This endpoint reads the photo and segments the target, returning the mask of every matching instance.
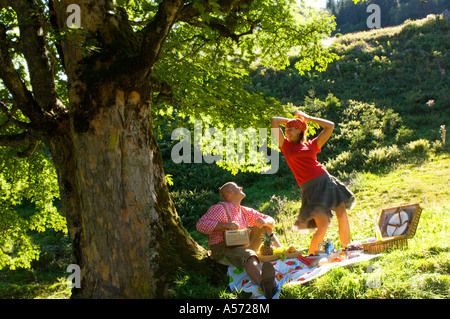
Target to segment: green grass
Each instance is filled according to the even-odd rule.
[[[13,271],[5,270],[0,272],[0,299],[65,299],[69,298],[71,293],[66,280],[68,275],[61,271],[57,272],[53,271],[41,271],[25,269],[21,269]]]
[[[417,158],[411,163],[392,166],[379,173],[354,173],[349,184],[357,198],[358,204],[349,214],[352,239],[356,240],[374,236],[374,223],[381,209],[405,203],[419,203],[423,209],[415,237],[409,240],[407,249],[392,250],[373,260],[343,267],[334,268],[324,275],[306,284],[283,287],[280,297],[285,299],[362,298],[401,298],[405,299],[416,298],[450,298],[450,245],[448,239],[450,235],[449,219],[450,211],[450,157],[449,153],[437,155],[430,154]],[[268,180],[265,188],[261,183],[248,188],[246,202],[260,201],[258,209],[273,216],[277,222],[276,231],[284,245],[294,244],[299,248],[307,248],[313,233],[299,234],[290,230],[297,210],[300,204],[297,191],[287,192],[270,200],[273,194],[268,185],[274,181]],[[226,287],[226,280],[215,287],[206,280],[182,272],[178,281],[179,286],[172,290],[173,296],[187,298],[248,298],[245,293],[238,294],[230,292]],[[339,244],[336,219],[333,220],[326,237],[331,238]],[[265,196],[266,202],[260,202]]]
[[[292,299],[319,298],[450,298],[450,245],[448,240],[450,233],[449,217],[450,213],[450,155],[445,153],[438,155],[431,154],[426,158],[407,164],[401,164],[383,173],[354,173],[349,184],[357,198],[358,204],[349,214],[352,239],[362,239],[373,235],[374,221],[382,208],[393,206],[403,203],[419,203],[423,209],[415,237],[409,240],[407,249],[390,251],[373,260],[343,267],[334,268],[324,275],[306,284],[284,287],[279,298]],[[33,270],[0,271],[0,298],[5,299],[19,298],[24,299],[42,298],[46,299],[70,297],[70,291],[67,287],[65,268],[61,263],[41,271]],[[246,202],[259,202],[258,209],[275,217],[278,223],[277,232],[284,244],[294,244],[298,247],[308,247],[312,234],[300,234],[292,232],[290,228],[299,205],[298,191],[294,189],[285,192],[272,198],[273,192],[269,186],[270,180],[266,180],[266,187],[256,184],[248,188]],[[181,270],[176,279],[176,284],[170,291],[172,298],[219,298],[223,299],[248,298],[245,293],[235,294],[228,289],[225,266],[217,265],[218,269],[223,275],[223,279],[212,282],[207,278],[192,275]],[[334,218],[326,237],[339,242],[336,222]],[[191,230],[195,237],[199,237],[195,230]]]
[[[450,196],[449,192],[450,180],[450,156],[446,154],[430,158],[428,161],[412,164],[404,164],[385,174],[356,173],[350,185],[358,200],[358,205],[349,213],[352,239],[362,239],[374,235],[374,221],[378,216],[382,208],[394,206],[404,203],[419,203],[423,209],[415,237],[409,240],[407,249],[393,250],[372,261],[333,269],[328,273],[306,285],[289,286],[283,289],[281,298],[428,298],[450,298],[450,245],[448,240],[450,233]],[[329,231],[329,237],[338,240],[336,220]]]

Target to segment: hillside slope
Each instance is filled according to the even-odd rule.
[[[300,76],[293,66],[297,60],[292,57],[292,66],[284,70],[260,69],[253,75],[253,83],[255,88],[286,103],[290,102],[296,105],[303,105],[306,97],[312,95],[323,100],[330,92],[345,105],[351,100],[374,104],[381,109],[391,108],[403,118],[408,127],[417,131],[420,138],[436,139],[440,124],[449,124],[450,94],[450,23],[440,16],[432,16],[428,18],[415,21],[407,21],[400,26],[348,34],[334,39],[333,51],[338,54],[339,60],[331,63],[325,72],[316,72]]]

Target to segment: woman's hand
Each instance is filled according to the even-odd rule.
[[[325,129],[318,135],[317,140],[318,147],[321,148],[327,142],[330,137],[335,125],[334,124],[333,122],[323,119],[310,116],[305,113],[301,111],[296,111],[294,114],[295,116],[301,118],[304,122],[308,121],[317,124],[323,128]]]
[[[304,112],[300,111],[296,111],[294,114],[294,116],[301,119],[306,122],[310,117]]]

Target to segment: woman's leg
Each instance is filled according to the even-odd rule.
[[[317,213],[314,218],[315,224],[316,222],[317,229],[315,233],[312,238],[309,250],[309,255],[314,255],[316,249],[317,251],[318,249],[318,245],[323,242],[326,232],[328,228],[329,221],[328,217],[324,214],[320,213]]]
[[[339,228],[339,235],[342,247],[343,248],[345,248],[350,242],[350,230],[348,218],[347,211],[345,204],[346,203],[341,203],[335,210],[335,211],[337,217]]]

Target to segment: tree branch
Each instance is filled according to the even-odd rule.
[[[184,5],[184,0],[163,0],[159,5],[158,10],[154,18],[143,30],[144,38],[142,44],[140,57],[139,61],[144,63],[144,76],[151,72],[154,64],[157,60],[165,40],[171,29],[174,23],[181,21],[193,24],[200,22],[195,18],[201,16],[201,11],[198,6],[191,3]],[[206,1],[202,4],[203,8],[202,12],[212,12],[218,7],[221,12],[225,13],[230,12],[227,18],[233,19],[238,11],[242,11],[240,6],[245,5],[247,6],[253,2],[253,0],[218,0],[215,7]],[[231,26],[218,19],[214,19],[208,24],[204,23],[200,26],[207,26],[212,29],[219,31],[222,36],[233,38],[236,42],[241,36],[252,33],[257,22],[251,23],[251,29],[241,34],[235,34],[234,29],[237,24]]]
[[[164,82],[159,82],[155,77],[151,77],[150,80],[150,84],[152,92],[158,92],[155,102],[157,104],[163,101],[165,101],[172,102],[173,98],[173,91],[171,86]]]
[[[158,10],[154,18],[143,30],[144,38],[141,47],[140,60],[144,66],[143,70],[144,72],[143,76],[147,76],[152,70],[154,65],[158,58],[165,40],[177,18],[180,11],[183,5],[184,0],[163,0],[159,5]]]
[[[56,113],[58,109],[63,111],[64,107],[58,98],[48,51],[44,29],[44,25],[47,21],[43,13],[35,1],[16,0],[11,2],[11,6],[17,14],[20,32],[20,40],[22,43],[22,51],[27,62],[33,94],[36,101],[45,112],[52,111]]]
[[[15,147],[28,146],[26,145],[34,144],[37,140],[37,139],[27,132],[22,133],[13,135],[0,135],[0,146]]]
[[[0,102],[0,111],[1,111],[7,116],[8,120],[0,126],[1,127],[7,124],[12,123],[19,128],[23,129],[27,129],[27,130],[31,129],[31,126],[27,123],[17,120],[14,115],[14,112],[10,111],[5,104],[1,101]]]
[[[11,94],[16,103],[22,111],[33,123],[37,123],[43,120],[44,114],[35,100],[31,92],[26,88],[12,62],[7,41],[6,30],[5,26],[0,22],[0,77],[3,81],[4,84]]]
[[[56,13],[54,4],[54,0],[49,0],[49,22],[51,27],[56,34],[60,34],[60,27],[58,23],[58,18]],[[61,44],[60,40],[56,41],[55,46],[61,61],[61,65],[65,68],[66,64],[65,63],[64,53]]]
[[[240,6],[244,5],[248,6],[255,0],[218,0],[217,4],[220,9],[220,11],[224,13],[229,12],[234,15],[238,11],[240,11]],[[178,16],[176,21],[192,22],[192,19],[201,15],[201,12],[197,4],[195,7],[193,3],[189,3],[183,7]],[[202,4],[204,12],[212,12],[215,8],[206,1]]]
[[[207,27],[218,32],[223,37],[230,38],[237,43],[241,37],[247,35],[252,34],[255,28],[260,22],[259,20],[255,21],[251,21],[240,18],[237,18],[236,13],[248,10],[241,8],[242,4],[247,6],[253,2],[253,0],[220,0],[216,3],[219,5],[220,11],[227,14],[223,20],[216,17],[210,17],[209,21],[205,21],[197,19],[201,14],[200,9],[192,4],[186,5],[181,11],[178,17],[178,21],[182,21],[190,24],[196,27]],[[235,33],[239,21],[244,21],[251,27],[247,31],[240,33]],[[215,9],[208,3],[204,3],[203,8],[204,12],[211,12]]]

